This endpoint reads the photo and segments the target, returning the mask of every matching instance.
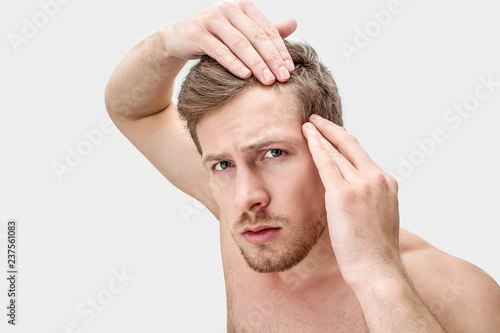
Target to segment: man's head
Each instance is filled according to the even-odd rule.
[[[340,102],[336,86],[331,75],[319,61],[313,49],[306,45],[286,43],[295,65],[296,69],[287,83],[276,83],[272,86],[264,86],[254,79],[241,80],[231,74],[211,58],[204,57],[191,71],[183,85],[179,98],[179,114],[184,118],[202,157],[202,161],[209,174],[212,193],[220,209],[220,222],[228,224],[232,236],[249,266],[257,272],[278,272],[287,270],[302,261],[321,238],[329,237],[324,231],[327,225],[324,203],[324,188],[309,151],[306,140],[302,134],[301,127],[311,113],[316,113],[342,126]],[[276,229],[271,232],[250,233],[246,229],[259,230],[264,227]]]

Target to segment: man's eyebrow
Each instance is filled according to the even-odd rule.
[[[241,150],[242,153],[247,153],[253,151],[259,150],[265,147],[273,146],[286,145],[295,145],[299,143],[296,140],[292,139],[284,138],[286,139],[280,138],[269,138],[244,147]]]
[[[249,145],[244,147],[240,151],[243,153],[247,153],[259,150],[265,147],[284,145],[298,145],[299,141],[292,139],[279,139],[269,138]],[[202,164],[205,166],[208,162],[217,161],[221,161],[228,158],[228,154],[209,154],[202,159]]]
[[[212,155],[208,155],[202,159],[202,165],[205,166],[210,162],[216,161],[220,161],[225,159],[227,155],[223,154],[210,154]]]

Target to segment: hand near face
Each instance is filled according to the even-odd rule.
[[[346,282],[354,288],[358,284],[369,279],[381,279],[401,271],[402,267],[399,255],[399,218],[397,192],[398,188],[396,180],[390,175],[384,172],[368,155],[355,138],[341,127],[326,119],[313,115],[308,123],[303,125],[302,130],[308,142],[308,146],[325,188],[325,205],[331,242],[342,274]]]

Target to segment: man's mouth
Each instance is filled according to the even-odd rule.
[[[259,226],[247,227],[243,230],[243,233],[250,232],[256,233],[267,229],[277,229],[270,226],[269,226],[257,225]]]
[[[245,228],[245,233],[244,231],[243,236],[250,244],[259,244],[268,242],[274,239],[282,228],[275,228],[264,226],[258,226],[260,227],[249,228]]]

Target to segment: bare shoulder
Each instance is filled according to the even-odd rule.
[[[402,228],[400,234],[400,247],[402,259],[412,281],[424,304],[439,321],[448,332],[500,332],[500,287],[488,274],[473,264],[444,252],[435,247],[420,237]]]

